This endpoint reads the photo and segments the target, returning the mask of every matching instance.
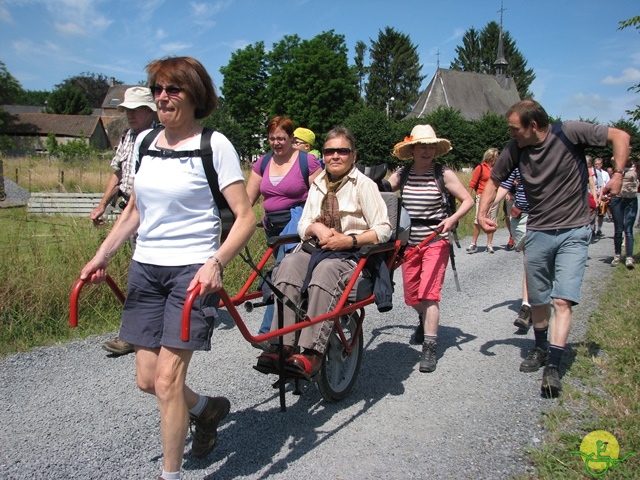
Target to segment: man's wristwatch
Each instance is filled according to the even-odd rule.
[[[624,171],[623,169],[615,168],[614,169],[613,173],[616,174],[614,173],[619,173],[623,175],[624,175]]]
[[[353,233],[348,235],[352,237],[353,244],[353,248],[356,248],[358,246],[358,242],[355,233],[354,235]]]

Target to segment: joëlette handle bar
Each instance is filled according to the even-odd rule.
[[[86,282],[80,278],[73,286],[70,298],[70,327],[76,328],[78,324],[78,300],[80,292]],[[125,299],[125,296],[112,278],[108,274],[106,277],[106,282],[116,296],[119,301],[123,304]]]
[[[314,324],[329,320],[335,320],[341,316],[363,308],[374,301],[374,294],[363,299],[347,304],[348,298],[370,255],[376,253],[392,251],[387,262],[387,266],[391,272],[407,259],[397,257],[401,246],[399,241],[382,244],[365,246],[359,250],[361,257],[351,278],[339,300],[333,310],[325,314],[311,318],[307,317],[295,324],[260,335],[251,335],[240,315],[236,306],[259,295],[253,294],[245,295],[251,282],[247,282],[241,291],[234,297],[230,298],[225,290],[221,289],[218,293],[220,297],[220,306],[224,305],[235,322],[244,338],[251,343],[261,342],[293,332]],[[190,292],[185,301],[182,314],[181,337],[183,341],[188,341],[190,337],[190,313],[195,299],[200,293],[200,285]],[[408,253],[408,258],[419,251],[419,249],[431,241],[440,233],[441,228],[428,236],[415,248]],[[259,265],[263,267],[269,256],[268,249]],[[258,275],[253,271],[251,280],[252,282]],[[269,250],[273,249],[277,245],[270,245]],[[278,244],[289,242],[279,240]],[[340,334],[339,325],[335,323]]]

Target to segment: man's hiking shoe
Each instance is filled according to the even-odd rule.
[[[547,365],[543,371],[543,375],[541,387],[541,392],[545,397],[550,398],[555,398],[561,393],[562,387],[558,367],[554,365]]]
[[[520,366],[520,371],[525,372],[534,372],[539,370],[543,366],[544,366],[547,360],[548,353],[544,350],[538,347],[533,348],[525,359]]]
[[[128,343],[123,341],[117,337],[104,343],[102,346],[103,349],[117,356],[125,355],[135,352],[134,345]]]
[[[224,397],[207,397],[207,402],[201,414],[197,417],[191,416],[190,421],[195,428],[192,432],[193,439],[192,446],[192,453],[195,458],[202,458],[209,454],[216,444],[217,436],[217,428],[220,422],[228,415],[230,408],[230,403],[228,399]]]
[[[477,245],[475,244],[471,244],[466,250],[467,253],[473,253],[477,252]]]
[[[431,372],[435,371],[437,362],[437,343],[432,341],[428,341],[423,343],[422,355],[420,361],[419,371],[425,373]]]
[[[518,316],[515,320],[513,324],[517,327],[523,330],[528,331],[532,323],[532,314],[531,307],[523,304],[520,309]]]
[[[422,318],[423,317],[419,316],[418,324],[416,327],[414,334],[414,340],[416,344],[423,344],[424,340],[424,328]]]
[[[621,259],[621,255],[614,255],[614,257],[611,263],[611,266],[616,266],[620,263]]]

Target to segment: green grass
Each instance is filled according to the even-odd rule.
[[[592,478],[586,471],[584,462],[579,455],[570,453],[579,450],[583,437],[594,430],[605,430],[615,437],[620,447],[620,459],[630,452],[637,454],[609,470],[603,478],[614,479],[622,478],[631,479],[640,478],[640,268],[630,271],[621,265],[616,268],[611,282],[607,285],[599,306],[591,315],[585,339],[579,344],[575,360],[563,379],[563,393],[558,407],[550,409],[544,413],[543,422],[548,431],[542,449],[531,451],[532,460],[538,471],[536,478],[549,479],[569,479]],[[636,235],[636,242],[640,241],[640,237]]]

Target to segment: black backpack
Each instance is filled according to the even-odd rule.
[[[156,157],[168,158],[199,157],[202,159],[203,166],[212,195],[220,213],[221,229],[221,243],[225,241],[230,230],[235,220],[235,216],[229,206],[227,201],[220,191],[218,181],[218,176],[213,164],[213,153],[211,147],[211,138],[214,130],[205,127],[202,131],[200,149],[191,151],[157,150],[148,150],[151,144],[165,127],[159,126],[150,132],[142,141],[139,148],[138,160],[135,169],[135,173],[139,170],[142,159],[145,155]]]

